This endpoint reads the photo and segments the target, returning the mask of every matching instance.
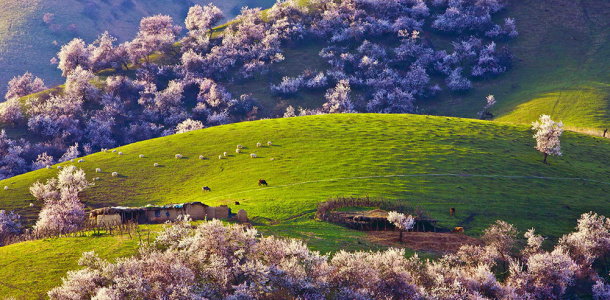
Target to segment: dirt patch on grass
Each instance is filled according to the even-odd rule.
[[[399,243],[399,231],[366,231],[367,240],[380,245],[398,247],[406,247],[415,250],[429,251],[442,253],[455,252],[463,245],[484,245],[481,240],[462,234],[423,232],[403,232],[403,242]]]

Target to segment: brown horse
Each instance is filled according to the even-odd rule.
[[[267,182],[263,179],[259,179],[258,184],[260,186],[265,185],[263,186],[268,186]]]

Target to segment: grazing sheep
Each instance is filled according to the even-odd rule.
[[[69,160],[72,162],[74,162],[74,159]]]
[[[204,158],[203,154],[202,156],[201,154],[199,157],[200,160],[203,160]]]
[[[60,170],[64,167],[61,166],[58,166],[57,169]]]
[[[183,156],[180,154],[176,154],[175,157],[177,159],[181,159]]]
[[[49,165],[47,165],[46,167],[47,169],[51,169],[53,168]]]
[[[265,185],[263,186],[268,186],[267,182],[263,179],[259,179],[258,184],[260,186]]]
[[[257,147],[261,147],[262,144],[259,142],[257,143]]]
[[[102,172],[101,168],[96,168],[95,171],[97,173],[101,173]]]
[[[210,191],[211,193],[211,189],[207,186],[203,186],[205,187],[202,187],[202,191],[205,192],[206,192]]]
[[[118,175],[118,173],[117,172],[113,172],[112,175],[113,177],[117,177]]]
[[[112,153],[115,153],[116,151],[116,149],[112,150]]]
[[[241,145],[237,145],[237,149],[241,149],[244,147]]]
[[[81,159],[78,161],[79,163],[84,162],[84,159]]]
[[[257,158],[257,155],[255,153],[251,153],[250,156],[252,158]]]
[[[141,154],[140,153],[139,158],[144,158],[144,156],[145,155]]]
[[[272,142],[270,141],[268,141],[267,144],[268,146],[272,146]]]
[[[5,185],[4,190],[9,190],[9,188],[10,187],[6,186]]]
[[[270,158],[270,161],[274,161],[276,159],[274,158]]]
[[[224,152],[223,155],[224,156],[226,157],[228,153],[226,152]]]
[[[122,156],[123,154],[123,152],[117,152],[119,153],[117,154]]]
[[[34,203],[30,203],[29,205],[30,207],[34,207]]]
[[[102,152],[106,153],[108,150],[109,149],[103,148],[102,147],[101,152]]]
[[[222,159],[222,155],[219,155],[219,159]]]
[[[157,167],[160,165],[158,163],[153,163],[155,164],[152,166]]]
[[[240,153],[242,151],[240,149],[236,149],[236,153]]]

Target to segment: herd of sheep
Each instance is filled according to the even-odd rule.
[[[238,144],[237,146],[236,153],[241,153],[241,149],[243,149],[243,146]],[[228,152],[223,152],[223,154],[219,155],[219,159],[223,159],[223,157],[228,157]],[[175,159],[181,159],[184,157],[180,154],[175,154]],[[111,175],[112,177],[116,177],[120,174],[117,172],[112,172]],[[96,168],[95,171],[97,174],[102,172],[101,168]],[[257,155],[255,153],[251,153],[250,156],[252,158],[257,158]],[[259,148],[263,145],[259,142],[255,145]],[[95,177],[92,181],[96,181],[100,180],[100,177]],[[267,145],[272,147],[272,142],[268,140]],[[200,155],[198,159],[202,160],[204,159],[204,155]],[[154,163],[153,166],[158,168],[159,164],[158,163]],[[138,158],[144,158],[145,156],[141,153]],[[80,163],[85,161],[82,158],[77,161]],[[57,170],[62,170],[62,166],[57,166]],[[9,186],[5,186],[3,190],[9,190]],[[122,151],[117,153],[121,156],[124,155]],[[108,149],[102,149],[102,152],[108,152]],[[116,153],[118,150],[112,150],[111,153]],[[46,166],[47,169],[52,169],[52,166]],[[70,162],[74,162],[73,158]],[[272,162],[275,159],[271,158]],[[203,191],[206,191],[205,186]],[[209,191],[209,188],[206,190]]]

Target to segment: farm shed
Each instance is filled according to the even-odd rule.
[[[99,226],[111,225],[118,223],[136,222],[141,224],[148,223],[162,223],[168,221],[174,221],[181,215],[189,215],[191,219],[195,220],[214,219],[225,219],[229,217],[230,213],[230,209],[226,205],[217,207],[211,207],[199,202],[191,202],[180,204],[171,204],[159,206],[148,205],[144,207],[109,207],[92,210],[89,215],[89,219]]]

